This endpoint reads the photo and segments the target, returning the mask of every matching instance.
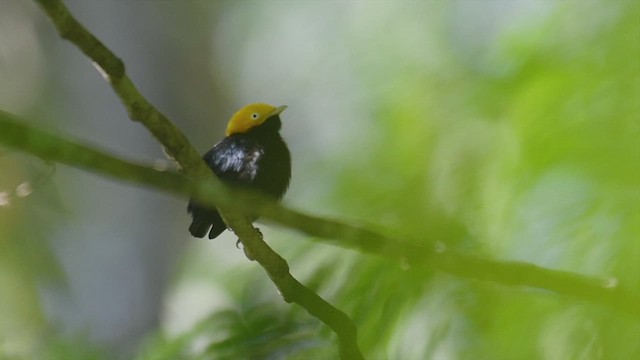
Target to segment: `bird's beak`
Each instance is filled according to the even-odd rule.
[[[270,113],[268,114],[267,118],[268,118],[279,115],[281,113],[286,109],[287,109],[287,106],[285,105],[277,108]]]

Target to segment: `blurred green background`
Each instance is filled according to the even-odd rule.
[[[145,95],[186,133],[202,153],[221,138],[229,116],[243,104],[259,101],[288,106],[282,131],[293,153],[293,182],[284,204],[310,213],[366,224],[379,231],[414,241],[440,241],[451,249],[491,259],[524,261],[551,268],[604,277],[640,292],[640,3],[633,1],[273,1],[149,1],[68,0],[70,11],[124,60],[131,77]],[[185,200],[89,174],[0,148],[0,359],[336,359],[336,336],[298,306],[285,304],[261,268],[246,259],[229,233],[213,242],[188,237]],[[594,305],[540,291],[466,280],[420,268],[415,270],[380,258],[309,241],[299,234],[270,224],[260,226],[271,246],[289,261],[293,275],[352,317],[359,329],[361,346],[367,359],[640,359],[640,320]],[[77,49],[58,38],[44,13],[31,1],[1,0],[0,5],[0,108],[33,120],[37,126],[80,139],[125,158],[165,167],[161,148],[139,124],[132,123],[106,83]]]

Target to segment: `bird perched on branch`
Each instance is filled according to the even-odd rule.
[[[256,103],[245,106],[233,115],[228,124],[225,137],[202,157],[212,170],[222,181],[231,185],[246,187],[276,198],[281,199],[288,187],[291,174],[291,163],[290,154],[286,144],[279,133],[281,126],[280,114],[288,107],[284,106],[276,107],[263,103]],[[193,220],[189,230],[194,237],[202,238],[208,233],[210,239],[216,238],[225,230],[226,226],[217,210],[213,208],[200,205],[192,199],[189,203],[187,210],[191,215]]]

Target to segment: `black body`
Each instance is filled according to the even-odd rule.
[[[276,115],[268,119],[262,124],[257,126],[245,133],[233,134],[223,139],[202,157],[213,171],[222,181],[233,185],[244,186],[274,197],[278,199],[282,198],[288,187],[291,174],[291,162],[289,150],[279,133],[281,125],[280,117]],[[193,220],[189,230],[194,237],[203,238],[208,232],[210,239],[217,238],[227,227],[216,209],[203,207],[191,200],[186,210],[192,215]]]

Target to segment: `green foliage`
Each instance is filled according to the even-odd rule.
[[[433,77],[420,75],[417,57],[403,57],[400,50],[391,47],[384,58],[359,70],[372,87],[372,114],[376,127],[363,155],[335,160],[343,170],[332,198],[326,203],[347,216],[364,220],[415,241],[442,242],[451,247],[499,259],[520,260],[554,268],[615,278],[639,290],[640,228],[639,194],[640,125],[640,5],[618,2],[601,14],[602,5],[560,6],[546,23],[508,34],[486,68],[469,68],[463,64],[439,65]],[[483,359],[631,358],[640,354],[638,321],[596,306],[577,304],[567,299],[552,299],[546,294],[462,281],[436,275],[426,269],[408,269],[376,259],[352,258],[335,254],[326,263],[348,262],[348,276],[327,276],[330,282],[341,278],[342,286],[336,296],[338,306],[352,314],[360,329],[362,347],[374,358],[422,359],[443,352],[454,358]],[[445,59],[456,55],[444,46],[436,49]],[[380,85],[399,82],[383,91]]]
[[[285,304],[281,304],[276,296],[269,296],[265,303],[264,296],[265,290],[256,279],[245,284],[244,290],[234,301],[235,306],[217,310],[199,322],[189,331],[177,337],[173,337],[157,334],[147,342],[137,359],[152,360],[167,360],[179,358],[189,358],[207,360],[240,359],[317,359],[333,358],[337,356],[336,350],[332,348],[329,340],[319,336],[322,326],[318,321],[302,315],[300,309],[292,309]]]

